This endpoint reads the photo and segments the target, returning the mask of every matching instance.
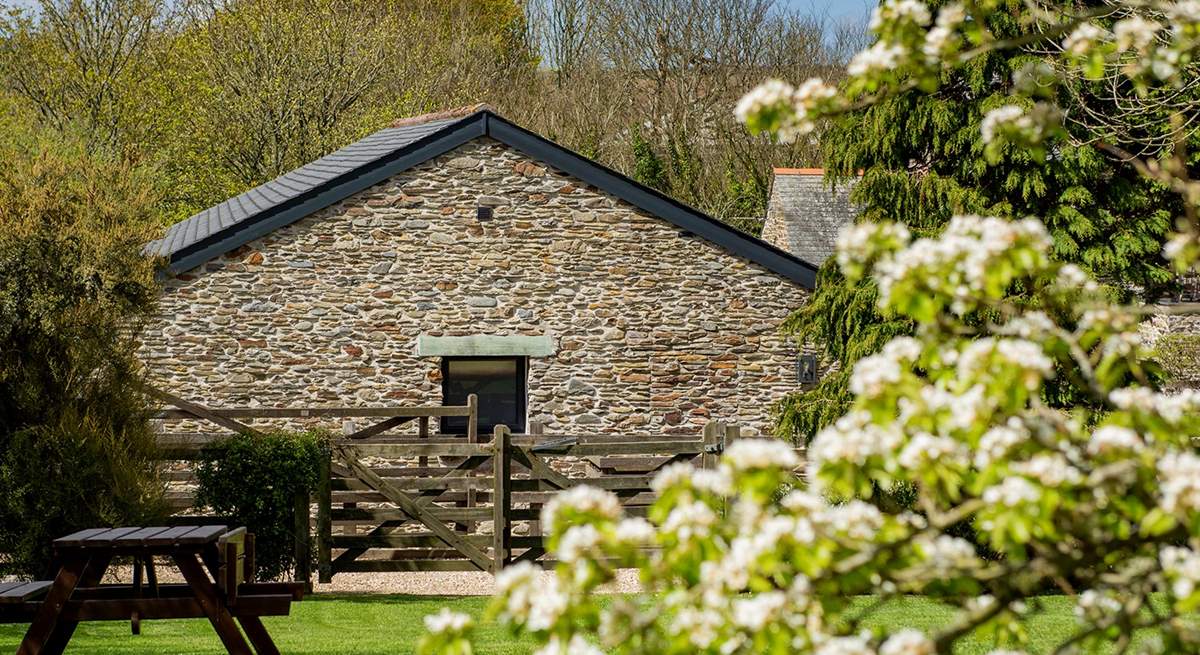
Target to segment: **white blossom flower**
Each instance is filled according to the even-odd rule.
[[[795,489],[787,493],[780,502],[782,507],[792,512],[803,515],[807,515],[816,512],[825,511],[829,506],[822,496],[805,490]]]
[[[911,239],[911,234],[904,225],[897,223],[859,223],[845,226],[840,232],[835,242],[836,257],[840,269],[847,274],[855,267],[868,262],[880,254],[880,250],[890,245],[906,245]]]
[[[769,79],[760,84],[742,97],[735,108],[735,116],[742,123],[748,122],[752,117],[765,110],[775,108],[791,107],[794,101],[795,89],[792,85],[778,79]]]
[[[1023,339],[1038,340],[1043,340],[1055,331],[1057,325],[1042,311],[1030,311],[1009,321],[998,330],[1002,334],[1016,336]]]
[[[1077,56],[1086,56],[1099,42],[1108,40],[1111,35],[1104,29],[1092,23],[1082,23],[1063,42],[1063,48],[1070,54]]]
[[[960,25],[966,20],[967,16],[966,10],[963,4],[959,2],[953,2],[947,4],[940,9],[936,21],[936,26],[948,28],[952,29]]]
[[[923,580],[945,580],[963,574],[977,568],[980,562],[973,545],[963,539],[942,534],[935,537],[922,535],[915,539],[913,543],[915,550],[922,558],[920,562],[909,566],[908,571]]]
[[[1179,258],[1186,247],[1190,244],[1192,240],[1190,236],[1186,234],[1177,234],[1170,239],[1163,247],[1163,256],[1168,260],[1173,261]]]
[[[879,655],[935,655],[936,647],[933,641],[922,632],[914,629],[903,629],[890,636],[881,646],[879,650]]]
[[[674,533],[680,541],[687,541],[696,536],[704,536],[708,534],[711,527],[716,521],[717,517],[709,506],[701,502],[693,501],[677,504],[669,513],[662,526],[662,531]]]
[[[1192,595],[1200,584],[1200,554],[1189,548],[1170,546],[1161,548],[1159,559],[1162,567],[1172,582],[1171,591],[1177,598],[1185,598]]]
[[[1145,412],[1156,411],[1158,403],[1156,398],[1158,394],[1146,387],[1127,387],[1115,389],[1109,393],[1109,399],[1114,405],[1123,410],[1137,410]]]
[[[651,489],[657,493],[662,493],[666,490],[673,487],[685,485],[690,485],[696,469],[690,464],[682,462],[677,462],[664,467],[654,478],[651,483]]]
[[[878,32],[885,22],[889,21],[908,20],[922,26],[928,25],[931,19],[929,8],[920,0],[885,0],[873,11],[868,27],[873,32]]]
[[[526,617],[532,605],[532,596],[537,593],[538,581],[542,570],[529,562],[519,562],[501,570],[495,577],[495,587],[497,595],[506,599],[506,613],[520,620]]]
[[[622,511],[620,503],[615,494],[587,485],[579,485],[558,494],[544,506],[541,515],[541,521],[553,531],[557,528],[557,519],[559,514],[564,507],[568,507],[580,513],[591,513],[608,520],[618,520]]]
[[[545,645],[535,651],[532,655],[604,655],[604,651],[591,644],[579,634],[574,634],[565,644],[558,635],[552,635]]]
[[[655,541],[657,533],[655,527],[648,521],[639,517],[622,519],[615,528],[615,536],[618,541],[625,544],[639,546],[651,544]]]
[[[757,594],[748,598],[735,600],[733,604],[733,620],[735,624],[752,632],[756,633],[764,629],[768,622],[776,618],[779,612],[786,604],[787,598],[783,592],[776,591]]]
[[[1058,270],[1057,284],[1061,287],[1072,289],[1081,289],[1085,291],[1096,291],[1099,287],[1097,283],[1082,269],[1078,266],[1073,264],[1063,264]]]
[[[793,99],[798,109],[806,113],[811,110],[817,108],[821,103],[837,96],[837,89],[818,77],[808,79],[797,88],[793,95]]]
[[[837,96],[837,90],[819,78],[807,79],[798,89],[779,79],[767,80],[742,97],[735,108],[735,116],[741,123],[749,123],[756,117],[769,112],[778,122],[774,127],[775,137],[782,142],[791,142],[801,135],[811,132],[815,127],[811,114],[819,110],[821,104]]]
[[[1008,221],[994,217],[960,215],[953,217],[940,237],[919,239],[903,250],[881,260],[874,269],[880,292],[880,305],[886,309],[891,298],[891,290],[899,280],[915,277],[919,285],[932,287],[956,298],[952,309],[961,315],[968,304],[989,290],[989,274],[999,257],[1009,264],[1008,251],[1016,245],[1025,245],[1044,253],[1048,251],[1050,243],[1044,227],[1035,220]]]
[[[809,445],[808,452],[809,461],[812,466],[818,468],[826,463],[847,462],[862,465],[870,457],[877,455],[889,455],[902,444],[903,434],[894,424],[880,425],[873,423],[871,415],[865,411],[849,413],[818,433]]]
[[[1041,493],[1033,484],[1023,477],[1012,476],[1004,479],[1001,483],[986,488],[982,495],[983,501],[990,505],[1003,505],[1007,507],[1016,507],[1023,504],[1036,502],[1041,498]]]
[[[561,589],[557,577],[549,577],[539,581],[537,590],[531,590],[530,599],[525,625],[530,630],[536,632],[549,630],[568,609],[570,600],[568,595]]]
[[[694,471],[692,478],[692,485],[696,490],[722,496],[731,495],[734,491],[730,465],[722,462],[716,469],[698,469]]]
[[[813,523],[818,525],[825,526],[835,532],[856,540],[869,540],[883,527],[884,521],[883,515],[875,506],[859,500],[852,500],[845,503],[831,506],[819,513],[812,516]]]
[[[1158,32],[1162,27],[1159,23],[1147,19],[1139,15],[1134,15],[1114,23],[1113,30],[1118,49],[1122,51],[1132,49],[1142,50],[1149,46],[1154,40]]]
[[[736,441],[725,450],[723,461],[736,471],[742,471],[756,469],[780,468],[786,470],[791,470],[800,465],[800,461],[794,449],[789,445],[777,439],[759,439],[740,439]]]
[[[875,397],[880,395],[891,386],[897,384],[901,379],[903,370],[901,363],[883,353],[875,355],[864,357],[855,363],[849,382],[849,390],[857,396]]]
[[[1033,478],[1045,487],[1056,487],[1066,484],[1078,485],[1083,479],[1082,473],[1068,462],[1062,454],[1045,452],[1034,455],[1030,460],[1014,463],[1010,469],[1015,473]]]
[[[1144,445],[1142,440],[1134,430],[1125,427],[1113,425],[1105,425],[1096,429],[1089,440],[1087,448],[1088,454],[1097,455],[1121,451],[1135,451]]]
[[[927,433],[918,433],[911,438],[907,445],[903,448],[898,456],[897,460],[901,467],[911,470],[918,470],[931,463],[940,463],[958,466],[966,464],[968,453],[964,444],[948,437],[935,436]]]
[[[1017,105],[1008,104],[989,111],[981,121],[981,132],[983,143],[989,144],[995,141],[1001,127],[1006,124],[1015,123],[1025,115],[1025,110]]]
[[[671,623],[671,629],[677,634],[686,634],[691,645],[700,649],[706,649],[717,639],[719,629],[725,624],[722,616],[715,610],[690,607],[685,607],[678,612]]]
[[[975,467],[984,468],[1003,458],[1015,447],[1029,440],[1030,434],[1016,417],[1009,419],[1005,425],[992,427],[982,435],[975,456]]]
[[[1002,365],[1028,372],[1024,380],[1028,389],[1035,389],[1043,379],[1052,376],[1054,369],[1054,364],[1039,345],[1031,341],[1023,339],[983,337],[970,342],[963,350],[957,363],[957,370],[960,377],[968,379],[990,370],[988,360],[994,356],[998,356],[1004,360]]]
[[[853,636],[830,638],[821,643],[815,650],[815,655],[876,655],[870,646],[866,635]]]
[[[1166,81],[1172,79],[1179,71],[1181,53],[1177,49],[1161,48],[1154,51],[1153,55],[1150,59],[1150,71],[1160,80]]]
[[[890,71],[899,67],[907,52],[904,46],[899,44],[890,44],[878,40],[873,46],[858,53],[852,58],[847,67],[848,74],[854,77],[862,77],[875,72]]]
[[[956,42],[956,34],[952,28],[937,26],[930,29],[927,33],[922,47],[922,51],[928,63],[937,64]]]
[[[456,612],[444,607],[438,613],[424,616],[424,623],[428,631],[433,634],[452,633],[462,633],[473,624],[472,618],[467,614]]]
[[[1193,512],[1200,511],[1200,457],[1190,452],[1170,452],[1160,459],[1157,466],[1162,497],[1161,505],[1164,510],[1170,513]]]
[[[1195,23],[1200,22],[1200,0],[1181,0],[1167,6],[1166,11],[1169,16],[1177,21]]]
[[[560,560],[570,563],[576,562],[593,550],[601,542],[601,535],[593,524],[571,526],[559,538],[557,553]]]
[[[1122,607],[1120,601],[1110,595],[1092,589],[1088,589],[1079,595],[1074,611],[1077,617],[1082,620],[1089,621],[1101,620],[1121,611]]]

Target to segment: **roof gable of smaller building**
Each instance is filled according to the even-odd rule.
[[[163,237],[147,245],[147,253],[166,258],[172,273],[187,270],[353,195],[394,175],[447,152],[471,140],[487,136],[550,165],[624,201],[807,288],[814,287],[816,267],[793,254],[741,232],[709,216],[504,119],[485,106],[475,106],[414,119],[406,119],[335,152],[171,226]]]
[[[762,234],[763,239],[803,260],[819,266],[834,253],[836,240],[842,229],[853,221],[859,210],[850,200],[850,193],[857,179],[846,180],[831,187],[825,180],[823,168],[777,168],[774,172],[772,189]]]

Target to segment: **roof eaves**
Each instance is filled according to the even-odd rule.
[[[411,167],[433,158],[486,133],[484,113],[479,112],[435,129],[386,156],[350,170],[323,183],[304,193],[295,196],[255,214],[224,230],[219,230],[171,254],[169,269],[173,274],[185,271],[322,209]]]

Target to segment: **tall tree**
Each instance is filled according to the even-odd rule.
[[[136,356],[138,334],[156,308],[155,264],[142,255],[142,246],[154,232],[156,196],[151,183],[153,171],[130,165],[119,156],[99,153],[81,134],[36,128],[10,101],[0,96],[0,212],[0,491],[0,574],[44,575],[54,537],[94,525],[144,524],[160,519],[162,488],[155,474],[156,441],[149,422],[150,406],[142,391],[142,370]]]
[[[1010,102],[1009,94],[1017,73],[1044,60],[1039,53],[1004,51],[985,54],[960,70],[944,74],[938,91],[930,95],[916,90],[895,95],[837,120],[822,137],[827,177],[839,184],[862,172],[850,198],[861,207],[860,221],[899,221],[920,235],[936,235],[953,214],[971,213],[1004,216],[1041,216],[1051,234],[1055,257],[1075,263],[1110,285],[1114,295],[1142,294],[1152,297],[1173,279],[1160,253],[1172,220],[1169,197],[1129,166],[1101,152],[1093,143],[1095,132],[1082,124],[1067,124],[1073,134],[1042,159],[1024,149],[1001,148],[996,159],[989,159],[980,132],[985,113]],[[798,440],[810,439],[820,428],[844,414],[849,405],[848,378],[855,361],[880,349],[891,337],[911,331],[910,321],[882,314],[876,309],[877,289],[869,279],[847,287],[832,259],[821,269],[813,298],[784,325],[793,336],[823,347],[828,372],[814,389],[792,395],[778,406],[778,434]],[[1033,24],[1025,2],[1006,0],[985,20],[999,38],[1025,35]],[[1087,81],[1076,81],[1062,91],[1061,103],[1067,107],[1094,92]]]
[[[179,14],[165,0],[114,0],[100,3],[92,0],[39,0],[27,7],[0,5],[0,78],[6,88],[34,108],[43,123],[60,130],[69,128],[80,132],[91,147],[126,147],[144,138],[146,99],[144,83],[154,72],[153,53],[170,33]]]

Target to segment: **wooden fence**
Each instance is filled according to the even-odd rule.
[[[329,482],[318,491],[317,543],[319,580],[326,583],[342,572],[371,572],[472,570],[495,571],[517,561],[537,561],[548,565],[539,518],[542,506],[561,490],[585,484],[615,492],[629,515],[642,515],[655,498],[650,482],[660,469],[675,462],[693,462],[704,467],[714,467],[725,442],[738,434],[738,427],[710,421],[701,436],[661,435],[547,435],[533,429],[531,434],[512,435],[506,427],[496,427],[491,443],[466,443],[461,439],[378,438],[365,441],[338,440],[332,451]]]
[[[328,583],[337,573],[477,570],[494,572],[516,561],[535,561],[549,566],[539,519],[542,508],[557,492],[584,484],[615,492],[629,516],[643,515],[656,497],[650,486],[657,472],[675,462],[689,462],[703,468],[714,467],[727,442],[738,437],[739,427],[711,420],[700,435],[652,434],[547,435],[534,423],[527,434],[513,434],[504,426],[496,427],[490,442],[479,442],[476,397],[461,406],[306,408],[208,408],[161,391],[154,393],[171,406],[155,415],[165,425],[182,421],[207,422],[207,431],[159,430],[163,458],[181,462],[166,472],[173,489],[167,493],[181,524],[228,520],[206,515],[195,504],[194,475],[187,463],[197,460],[205,447],[237,433],[261,434],[263,420],[343,420],[343,435],[335,440],[315,497],[295,498],[297,579],[308,581],[311,535],[315,533],[319,581]],[[468,416],[467,435],[445,435],[432,432],[429,420],[445,416]],[[399,436],[388,432],[415,419],[416,435]],[[368,418],[371,424],[361,428],[351,422]]]
[[[342,419],[341,428],[346,432],[340,441],[347,443],[370,440],[411,421],[417,421],[417,440],[433,437],[430,420],[443,417],[468,417],[467,442],[478,442],[477,422],[478,402],[474,395],[469,396],[465,405],[457,406],[332,407],[276,408],[209,408],[157,389],[150,392],[169,406],[151,417],[162,424],[157,436],[161,459],[174,463],[164,469],[165,480],[168,484],[167,501],[174,514],[171,521],[182,524],[215,523],[229,521],[226,517],[215,516],[196,506],[194,463],[201,458],[204,448],[236,434],[262,434],[261,421],[283,421],[307,423]],[[298,566],[295,579],[309,581],[312,525],[312,499],[303,494],[295,499],[295,553]],[[168,429],[181,422],[198,423],[201,429],[186,431]],[[368,419],[369,425],[359,428],[352,421]]]

